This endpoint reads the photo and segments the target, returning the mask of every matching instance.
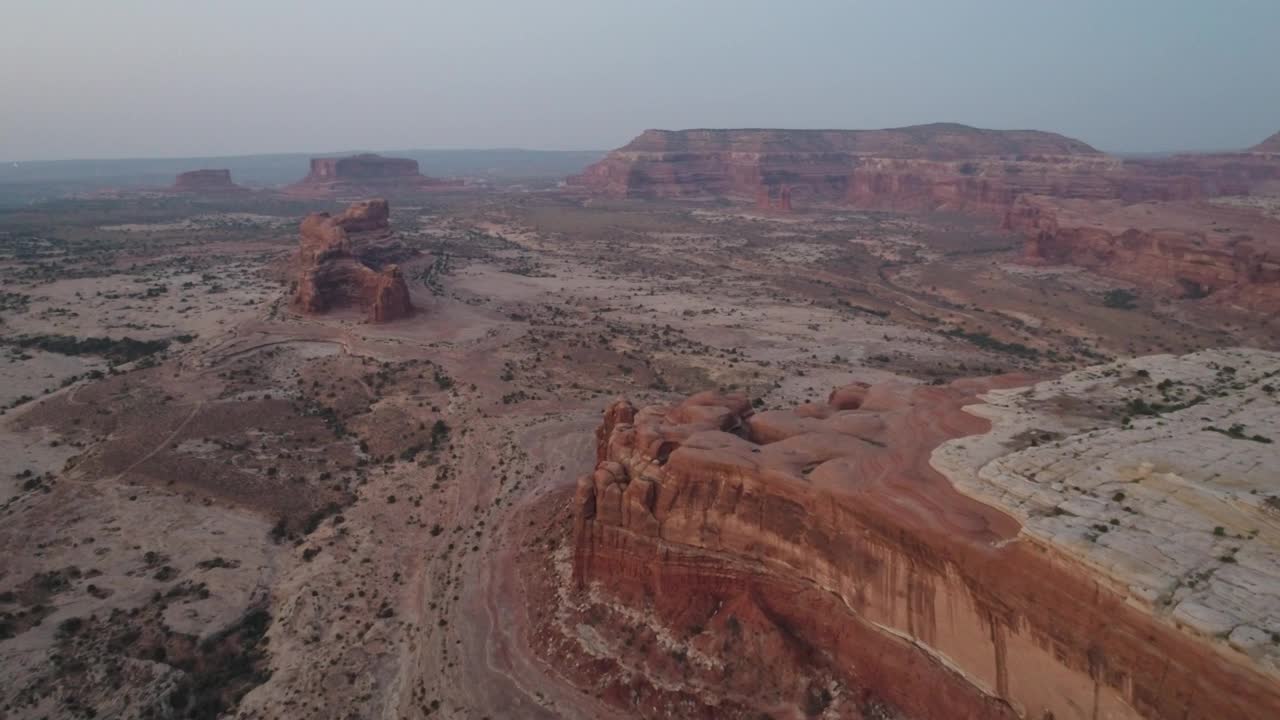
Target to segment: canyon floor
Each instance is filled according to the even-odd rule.
[[[375,326],[355,308],[305,317],[289,307],[290,263],[302,214],[339,206],[258,195],[219,200],[154,197],[64,201],[0,215],[0,548],[0,718],[80,717],[417,718],[760,716],[894,717],[893,709],[831,689],[760,699],[677,680],[706,648],[628,615],[636,633],[623,651],[608,601],[569,597],[570,501],[577,478],[593,468],[600,412],[619,395],[641,405],[670,403],[706,389],[744,392],[766,410],[825,400],[832,389],[855,382],[939,384],[966,377],[1013,374],[1035,391],[996,390],[978,413],[996,425],[990,436],[951,440],[934,456],[966,495],[1006,508],[1033,537],[1066,544],[1100,572],[1122,565],[1156,610],[1273,668],[1277,652],[1276,608],[1243,599],[1238,587],[1276,581],[1280,489],[1269,475],[1277,425],[1273,354],[1132,360],[1237,346],[1280,350],[1273,322],[1190,300],[1170,299],[1079,269],[1024,266],[1021,239],[974,218],[844,210],[775,215],[730,206],[586,201],[552,194],[438,193],[392,200],[392,227],[416,256],[401,264],[417,311],[409,318]],[[1175,431],[1196,436],[1194,469],[1151,468],[1126,455],[1135,444],[1165,442]],[[1050,444],[1072,441],[1089,448],[1030,488]],[[1172,533],[1161,510],[1175,496],[1196,534]],[[1212,398],[1162,420],[1152,403],[1184,404],[1199,392]],[[1034,426],[1045,440],[1011,454],[1009,439]],[[1181,544],[1159,559],[1141,550],[1175,535]],[[1077,372],[1114,363],[1107,388]],[[641,676],[644,704],[625,707]]]

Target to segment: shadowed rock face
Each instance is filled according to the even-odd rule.
[[[398,266],[394,264],[371,266],[371,258],[379,254],[377,241],[389,235],[389,207],[386,200],[376,199],[354,203],[341,215],[335,217],[327,213],[312,213],[303,220],[300,227],[299,266],[295,304],[307,313],[321,313],[338,306],[357,306],[366,310],[369,322],[386,322],[409,316],[413,310],[407,286]],[[351,234],[356,234],[358,242],[353,244]]]
[[[185,192],[238,192],[246,189],[232,182],[230,170],[224,169],[202,169],[182,173],[178,175],[173,186],[173,190]]]
[[[676,405],[637,409],[624,399],[609,407],[597,435],[597,469],[579,481],[574,499],[574,578],[625,605],[650,608],[675,631],[786,637],[788,661],[770,655],[766,645],[757,659],[763,677],[788,672],[795,657],[825,658],[863,687],[915,718],[1210,718],[1280,716],[1280,687],[1247,663],[1157,620],[1055,546],[1026,539],[1012,516],[960,494],[928,465],[932,449],[946,439],[985,432],[987,424],[960,409],[993,386],[1018,384],[1010,379],[959,382],[939,387],[896,384],[839,388],[825,403],[754,414],[745,397],[704,392]]]
[[[1242,211],[1205,205],[1159,205],[1127,206],[1112,204],[1076,204],[1043,198],[1023,198],[1006,215],[1005,228],[1026,234],[1025,259],[1034,264],[1073,264],[1178,297],[1207,298],[1259,313],[1280,313],[1280,222]]]

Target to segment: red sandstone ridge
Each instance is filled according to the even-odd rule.
[[[1029,542],[1011,516],[959,493],[929,466],[930,451],[945,439],[983,432],[989,426],[960,408],[1000,382],[989,380],[938,386],[893,384],[839,388],[826,403],[754,413],[745,397],[703,393],[676,405],[638,409],[623,400],[610,407],[598,432],[596,471],[580,479],[573,500],[573,572],[580,590],[656,615],[673,637],[695,636],[710,658],[686,670],[729,691],[774,701],[812,668],[840,673],[846,683],[918,719],[1053,718],[1057,720],[1172,718],[1203,720],[1280,717],[1280,688],[1241,657],[1229,657],[1136,606],[1051,545]],[[751,652],[748,664],[728,657]]]
[[[311,158],[309,174],[299,182],[286,188],[285,193],[303,196],[327,196],[342,193],[413,191],[463,187],[462,180],[443,180],[424,176],[420,173],[418,162],[412,159],[383,157],[375,154],[360,154],[341,158]]]
[[[230,170],[224,169],[203,169],[180,173],[171,189],[178,192],[207,193],[243,192],[247,189],[232,182]]]
[[[1197,203],[1153,203],[1126,205],[1116,202],[1086,202],[1055,200],[1047,198],[1023,198],[1006,216],[1005,227],[1026,235],[1025,259],[1034,264],[1073,264],[1182,298],[1208,298],[1263,315],[1280,312],[1280,220],[1242,209]]]
[[[386,200],[376,199],[354,203],[341,215],[335,217],[327,213],[312,213],[303,220],[300,227],[300,246],[297,258],[298,270],[294,301],[296,306],[307,313],[322,313],[335,307],[356,306],[365,309],[369,322],[386,322],[409,316],[413,310],[407,285],[397,265],[378,261],[386,256],[387,244],[382,242],[389,234],[389,206]],[[358,239],[353,243],[352,234]]]

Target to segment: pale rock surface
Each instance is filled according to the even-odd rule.
[[[990,433],[948,441],[934,452],[931,462],[964,493],[1012,513],[1023,525],[1022,535],[1068,552],[1098,570],[1134,603],[1192,634],[1213,637],[1251,656],[1270,672],[1280,670],[1280,354],[1251,349],[1219,349],[1182,356],[1148,356],[1085,369],[1028,388],[992,390],[981,397],[986,403],[965,409],[992,422]]]

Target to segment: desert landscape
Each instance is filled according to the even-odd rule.
[[[1138,170],[1067,138],[932,126],[843,138],[845,157],[808,134],[775,131],[722,166],[723,137],[701,155],[705,132],[643,136],[553,192],[435,185],[377,177],[389,200],[237,189],[221,171],[183,175],[170,192],[139,191],[37,204],[0,215],[5,476],[0,487],[0,562],[0,717],[393,717],[1264,718],[1280,713],[1280,454],[1280,338],[1274,319],[1280,220],[1265,210],[1280,157],[1176,158],[1187,192],[1164,200],[1165,170],[1151,161]],[[1239,164],[1257,181],[1236,194],[1217,193]],[[1023,168],[1016,182],[986,178],[1004,162]],[[609,168],[643,161],[647,175]]]

